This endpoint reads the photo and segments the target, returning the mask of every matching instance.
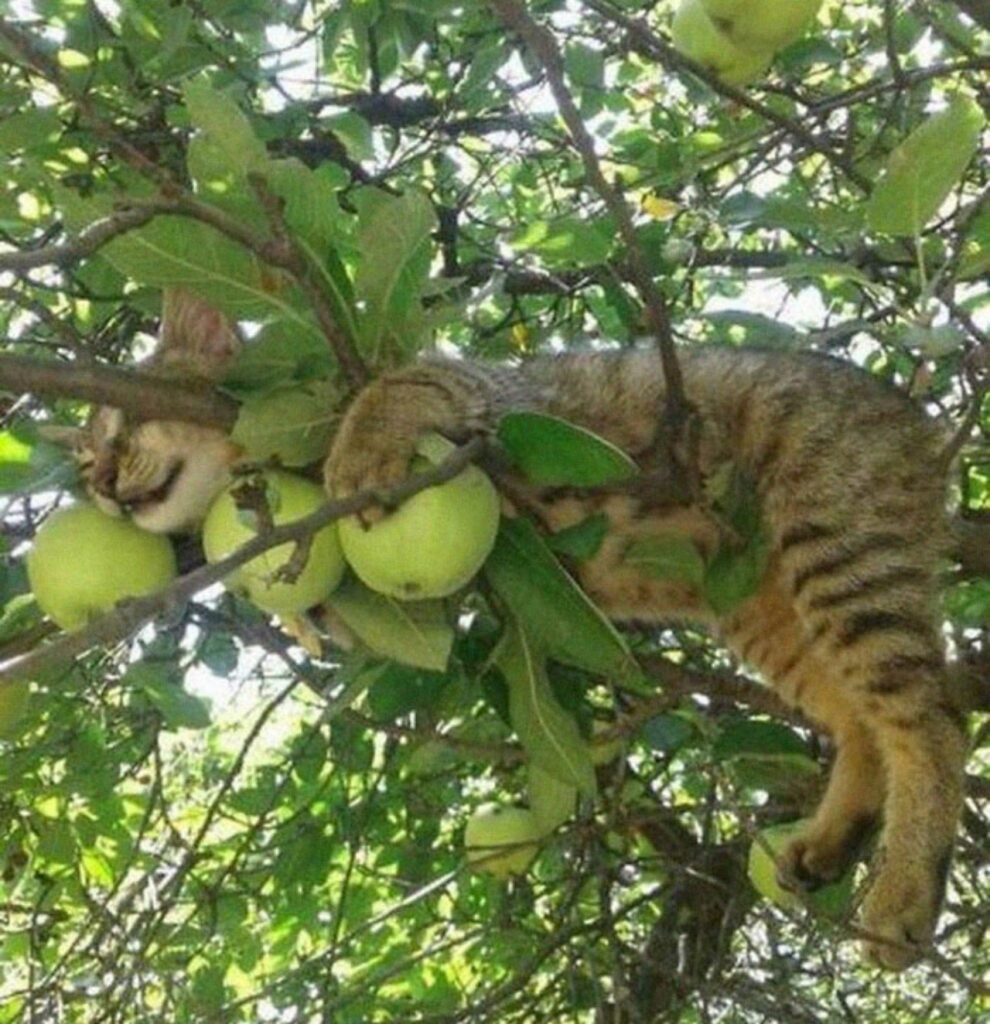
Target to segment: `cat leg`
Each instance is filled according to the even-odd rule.
[[[884,792],[883,767],[873,734],[860,722],[847,716],[842,721],[826,722],[837,749],[826,791],[813,816],[803,829],[784,849],[778,858],[778,882],[791,890],[813,890],[840,877],[849,866],[862,841],[877,819],[883,804]]]
[[[958,821],[962,809],[966,738],[960,717],[949,707],[932,700],[928,707],[871,709],[877,740],[885,763],[887,782],[884,821],[875,864],[876,872],[865,899],[861,921],[863,929],[873,937],[864,940],[864,954],[877,965],[897,970],[909,966],[932,939],[945,890]]]

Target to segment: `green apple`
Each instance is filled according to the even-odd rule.
[[[275,575],[291,558],[296,548],[295,542],[274,546],[238,568],[225,582],[228,586],[241,592],[262,611],[283,616],[296,615],[322,602],[342,580],[345,566],[335,523],[331,523],[314,534],[306,562],[297,578],[292,582],[277,580]],[[238,485],[234,483],[219,495],[212,504],[204,522],[202,538],[207,560],[212,563],[225,557],[257,535],[253,514],[238,509],[233,494]],[[324,503],[325,495],[321,487],[312,481],[291,473],[272,470],[259,475],[265,486],[267,500],[275,526],[291,523],[310,514]]]
[[[537,853],[541,830],[533,812],[522,808],[498,808],[490,806],[482,809],[468,821],[464,837],[467,859],[476,869],[490,874],[503,880],[511,875],[525,873]]]
[[[849,870],[838,880],[806,894],[803,901],[798,895],[783,888],[777,878],[777,866],[774,858],[784,850],[791,839],[803,830],[807,823],[807,818],[762,829],[751,845],[748,860],[748,876],[755,889],[763,896],[785,909],[797,910],[807,905],[820,914],[833,918],[841,918],[847,913],[852,903],[853,893],[853,871]]]
[[[47,518],[37,534],[27,558],[28,579],[38,604],[61,628],[72,630],[83,626],[89,619],[109,610],[121,599],[149,594],[164,588],[177,574],[173,548],[167,537],[145,531],[128,519],[112,517],[92,505],[80,503],[60,510]]]
[[[18,734],[21,721],[27,709],[30,697],[30,686],[28,682],[23,680],[14,680],[9,682],[0,683],[0,739],[10,739]]]
[[[468,466],[453,479],[418,492],[377,522],[365,528],[357,516],[340,520],[340,538],[345,557],[361,580],[372,590],[402,600],[436,598],[447,596],[464,586],[477,572],[493,547],[498,527],[500,507],[498,494],[488,477],[477,467]],[[423,467],[414,463],[413,470]]]
[[[732,42],[744,49],[777,51],[798,39],[805,31],[820,7],[822,0],[749,0],[746,4],[731,17],[731,25],[727,30]]]
[[[701,5],[712,20],[731,20],[751,4],[752,0],[701,0]]]
[[[743,85],[760,77],[767,69],[772,58],[772,48],[766,46],[746,48],[737,45],[723,29],[721,19],[716,23],[708,13],[700,0],[682,0],[672,23],[672,40],[677,50],[715,73],[728,84]]]

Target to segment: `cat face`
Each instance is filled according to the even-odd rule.
[[[87,492],[96,505],[110,514],[130,516],[140,527],[155,532],[173,532],[194,529],[202,520],[212,500],[229,481],[231,468],[241,454],[240,449],[219,430],[187,423],[168,421],[133,422],[118,408],[104,407],[96,408],[84,428],[61,432],[60,440],[71,443]],[[192,380],[220,380],[242,347],[234,326],[224,315],[184,288],[169,288],[164,291],[159,345],[143,367],[151,373]]]
[[[104,407],[97,410],[76,441],[76,457],[86,489],[96,505],[113,516],[126,515],[148,531],[167,533],[194,529],[200,523],[214,497],[229,481],[231,468],[240,455],[240,449],[219,431],[191,424],[165,421],[152,421],[131,425],[120,410]]]

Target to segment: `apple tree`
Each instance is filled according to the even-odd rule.
[[[986,120],[990,107],[990,4],[985,0],[538,0],[174,0],[16,0],[0,16],[0,493],[0,1022],[526,1022],[977,1021],[990,1010],[987,723],[990,696],[990,197]],[[283,545],[281,586],[296,595],[309,557],[341,576],[338,551],[317,555],[314,534],[382,497],[325,503],[314,481],[347,401],[367,380],[428,350],[498,363],[569,349],[659,346],[676,414],[678,349],[699,343],[829,351],[899,385],[946,423],[951,439],[956,550],[946,570],[945,635],[973,726],[967,803],[939,937],[920,965],[899,976],[879,975],[858,961],[855,914],[865,863],[830,901],[775,893],[764,839],[814,808],[832,755],[829,745],[709,637],[688,628],[615,628],[577,587],[567,569],[599,546],[607,525],[593,517],[549,541],[524,519],[496,523],[492,499],[457,536],[483,548],[420,601],[349,573],[314,609],[298,609],[252,561]],[[135,419],[205,425],[229,433],[265,469],[291,473],[307,518],[283,521],[242,489],[211,532],[173,537],[176,570],[153,578],[107,534],[78,531],[46,561],[34,541],[82,491],[76,460],[52,438],[102,405]],[[158,331],[163,291],[185,287],[241,326],[246,348],[216,389],[136,369]],[[535,480],[595,488],[630,471],[621,453],[561,422],[519,413],[500,423],[497,449]],[[723,609],[745,597],[763,567],[758,518],[744,492],[727,501],[741,542],[709,564],[678,542],[642,545],[643,571],[693,580]],[[466,479],[491,453],[470,445],[436,452],[391,496],[413,525],[389,542],[433,571],[449,546],[430,527],[468,499],[412,505]]]

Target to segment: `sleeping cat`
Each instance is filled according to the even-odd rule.
[[[701,413],[700,469],[703,476],[731,463],[754,479],[771,540],[770,562],[757,592],[731,613],[718,619],[692,584],[643,576],[621,559],[629,541],[676,530],[710,555],[718,542],[719,525],[707,508],[659,504],[633,491],[592,494],[512,482],[513,500],[552,532],[576,524],[595,511],[606,514],[611,528],[597,554],[575,567],[576,578],[604,611],[616,620],[699,622],[709,627],[740,658],[759,670],[780,695],[830,734],[838,750],[827,790],[813,819],[782,855],[782,881],[793,888],[812,888],[844,871],[862,834],[883,813],[874,876],[862,910],[865,954],[880,966],[899,970],[913,962],[934,934],[962,802],[966,739],[963,720],[949,693],[937,606],[937,571],[948,547],[939,433],[909,399],[855,367],[817,355],[718,349],[687,349],[680,356],[687,395]],[[435,430],[457,441],[491,432],[500,414],[510,409],[539,409],[586,427],[623,449],[647,472],[656,468],[658,414],[664,391],[663,372],[654,352],[573,354],[505,368],[455,361],[424,362],[384,375],[360,392],[344,416],[325,465],[326,486],[335,497],[393,484],[405,476],[418,437]],[[79,452],[87,486],[103,507],[129,509],[140,524],[159,531],[191,526],[226,479],[237,450],[218,432],[182,424],[145,424],[130,432],[119,414],[100,409]],[[196,364],[183,347],[204,353],[218,366],[228,359],[232,332],[206,305],[184,293],[171,296],[165,328],[156,366]]]

